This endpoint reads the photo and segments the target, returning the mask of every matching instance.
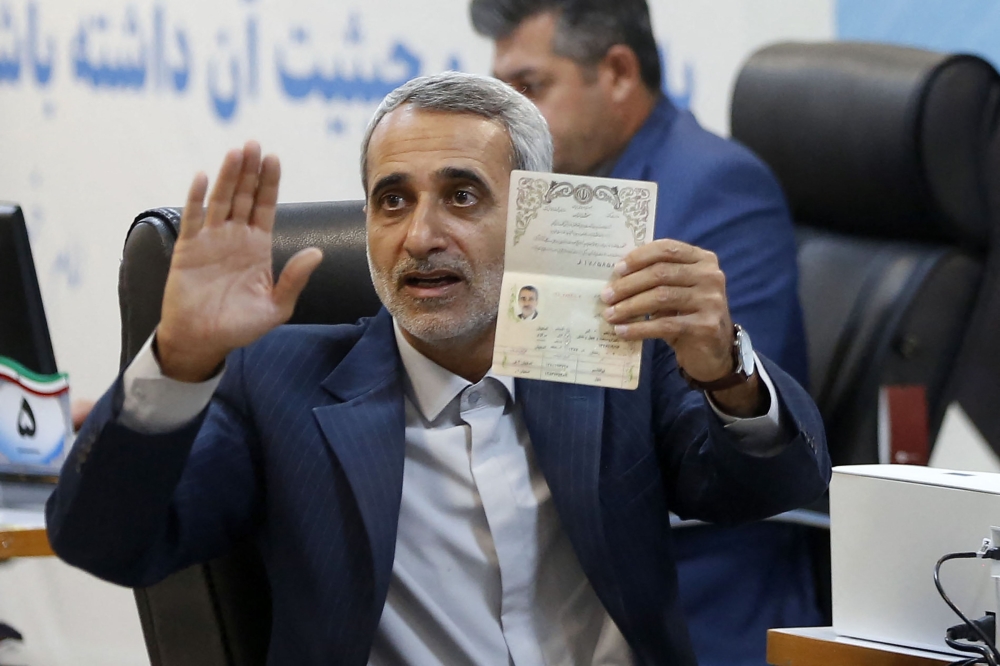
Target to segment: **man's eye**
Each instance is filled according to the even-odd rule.
[[[453,195],[453,203],[457,206],[462,207],[466,207],[474,205],[478,202],[478,197],[473,193],[467,190],[457,190]]]
[[[397,194],[387,194],[382,197],[381,202],[382,208],[389,210],[397,210],[403,207],[405,201],[403,197]]]
[[[541,91],[542,85],[535,82],[520,82],[514,85],[514,87],[518,92],[532,100],[537,97]]]

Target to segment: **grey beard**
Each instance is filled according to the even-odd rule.
[[[428,343],[434,343],[452,340],[474,339],[495,325],[499,303],[503,272],[502,263],[483,266],[477,274],[470,262],[463,257],[434,255],[427,259],[408,258],[397,263],[390,273],[375,267],[368,252],[369,267],[375,289],[381,301],[403,329],[418,339]],[[427,272],[438,269],[447,269],[461,276],[469,288],[469,306],[462,312],[454,312],[451,307],[454,299],[413,299],[402,295],[403,275],[413,271]]]

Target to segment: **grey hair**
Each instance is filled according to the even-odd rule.
[[[547,122],[532,102],[509,86],[492,77],[450,71],[442,73],[413,79],[388,94],[376,110],[367,128],[362,142],[360,162],[362,182],[367,196],[368,182],[368,149],[372,135],[380,122],[387,114],[405,104],[423,110],[462,114],[474,114],[498,123],[505,128],[511,143],[513,168],[531,171],[552,171],[553,145]]]

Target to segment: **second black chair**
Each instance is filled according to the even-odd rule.
[[[997,131],[1000,77],[991,65],[978,57],[949,55],[888,45],[845,43],[776,44],[752,55],[737,80],[732,103],[732,133],[770,165],[785,191],[796,223],[799,243],[800,293],[805,319],[813,395],[823,414],[834,465],[879,462],[879,391],[884,386],[908,385],[924,387],[929,414],[928,432],[933,442],[947,406],[946,387],[980,290],[992,224],[986,194],[997,176],[988,152],[996,148],[990,137]]]

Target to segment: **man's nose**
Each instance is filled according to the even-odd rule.
[[[424,258],[435,252],[446,249],[449,242],[441,212],[434,201],[429,198],[421,198],[417,203],[411,216],[404,245],[404,249],[414,258]]]

